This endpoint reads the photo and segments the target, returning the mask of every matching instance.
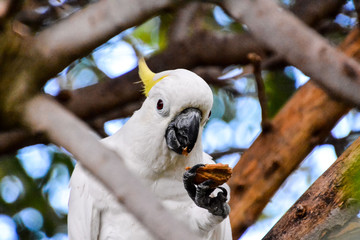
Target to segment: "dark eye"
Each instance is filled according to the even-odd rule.
[[[212,113],[210,110],[208,117],[209,119],[211,117],[211,113]]]
[[[160,98],[157,103],[157,108],[158,110],[162,110],[164,105],[162,100]]]

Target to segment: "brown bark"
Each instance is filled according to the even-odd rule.
[[[313,81],[322,86],[325,90],[343,100],[355,105],[360,106],[360,68],[360,64],[355,61],[333,47],[322,37],[312,29],[307,26],[291,13],[283,9],[274,1],[260,0],[255,1],[247,0],[240,1],[232,0],[228,0],[223,3],[224,8],[236,21],[241,22],[247,25],[256,39],[263,43],[278,54],[284,57],[288,62],[302,70],[306,74],[313,77]]]
[[[338,13],[338,9],[347,1],[341,0],[327,0],[323,1],[303,0],[296,0],[294,4],[288,9],[292,12],[305,23],[310,26],[319,25],[319,22],[327,18],[332,18]]]
[[[353,227],[359,227],[359,221],[356,216],[359,212],[360,194],[359,177],[360,173],[359,169],[360,161],[360,137],[340,156],[337,160],[300,198],[268,233],[263,240],[269,240],[274,239],[279,240],[284,239],[294,239],[298,240],[303,239],[359,239],[359,235],[353,235],[360,232]]]
[[[257,218],[275,192],[289,175],[315,146],[323,142],[326,137],[337,122],[350,108],[342,103],[333,99],[311,81],[298,90],[295,94],[275,117],[272,122],[272,127],[270,131],[262,133],[247,151],[242,156],[239,163],[234,169],[234,174],[230,181],[231,195],[230,205],[232,210],[230,215],[233,231],[234,239],[237,239]],[[360,32],[355,28],[340,47],[347,55],[355,58],[360,59]]]

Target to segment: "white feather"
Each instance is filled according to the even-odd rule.
[[[150,188],[162,203],[175,217],[186,224],[203,239],[222,240],[232,239],[229,218],[224,220],[195,205],[183,186],[182,177],[186,167],[201,163],[213,163],[210,156],[203,153],[201,139],[202,130],[212,106],[212,93],[208,85],[199,77],[190,71],[179,69],[180,70],[166,71],[158,74],[154,77],[166,77],[159,82],[150,90],[149,95],[141,107],[116,134],[102,140],[104,144],[118,153],[124,160],[127,167],[142,180],[142,182]],[[153,239],[150,235],[116,200],[100,183],[78,164],[73,173],[70,184],[71,190],[69,205],[68,227],[70,240],[87,239],[93,240],[118,239],[134,240]],[[173,152],[168,148],[164,137],[167,126],[175,116],[188,107],[195,107],[200,109],[203,114],[198,139],[191,153],[186,157]],[[164,111],[160,114],[156,108],[157,99],[162,99],[164,103]]]

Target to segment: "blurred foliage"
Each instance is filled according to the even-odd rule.
[[[132,33],[123,40],[130,42],[129,43],[134,45],[137,50],[143,50],[143,55],[147,55],[148,53],[152,53],[162,51],[167,48],[168,40],[168,34],[169,28],[173,20],[173,15],[166,13],[159,16],[152,18],[136,28]],[[143,49],[145,47],[148,49]]]
[[[205,15],[205,24],[204,28],[206,29],[213,30],[218,30],[236,33],[241,33],[245,31],[244,27],[245,26],[235,21],[226,14],[220,7],[217,6],[212,9],[212,11],[209,11],[207,15]]]
[[[63,77],[65,74],[65,77],[60,78],[59,84],[62,89],[67,89],[71,90],[95,84],[99,82],[107,76],[98,68],[95,62],[93,55],[88,55],[90,56],[85,57],[74,62],[63,71]]]
[[[52,176],[59,166],[60,165],[65,166],[69,174],[73,171],[73,164],[69,156],[55,149],[54,146],[50,146],[46,148],[50,157],[52,163],[50,167],[46,172],[44,176],[39,178],[31,178],[18,157],[14,156],[2,156],[0,159],[0,188],[1,192],[0,196],[0,212],[13,217],[16,223],[18,235],[20,239],[42,239],[44,238],[37,238],[45,234],[50,237],[58,232],[62,232],[66,233],[66,226],[67,222],[66,218],[66,214],[56,211],[49,201],[49,196],[45,190],[50,181],[57,181]],[[39,211],[41,218],[39,219],[34,219],[33,223],[28,224],[28,223],[24,221],[22,211],[25,209],[34,209],[33,213]],[[19,195],[16,194],[14,186],[6,186],[5,181],[7,179],[16,179],[19,187]],[[33,224],[40,226],[39,228],[32,228]],[[4,200],[9,200],[9,195],[12,196],[10,202]]]
[[[264,77],[265,91],[268,102],[268,114],[270,118],[274,117],[275,115],[287,101],[296,90],[295,85],[295,81],[287,76],[283,71],[274,71],[272,72],[265,72]]]

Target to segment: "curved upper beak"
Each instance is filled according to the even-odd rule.
[[[179,154],[186,155],[191,152],[197,140],[198,136],[201,118],[202,113],[199,109],[193,108],[188,108],[184,110],[177,116],[171,122],[167,128],[165,134],[166,142],[169,148]]]

